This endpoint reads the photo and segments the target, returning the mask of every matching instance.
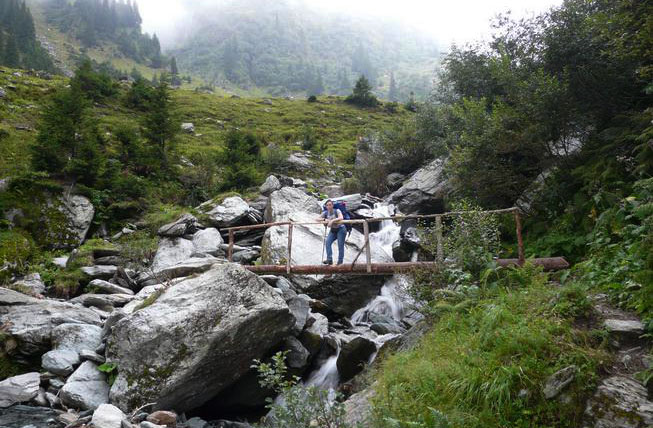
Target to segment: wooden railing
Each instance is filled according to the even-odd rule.
[[[438,214],[418,215],[404,215],[363,219],[341,220],[338,224],[363,224],[364,243],[351,265],[349,270],[353,272],[355,265],[364,250],[366,254],[366,264],[365,273],[372,274],[376,270],[383,270],[392,265],[407,267],[414,262],[392,263],[386,263],[376,267],[372,264],[369,234],[369,223],[389,220],[400,222],[411,219],[435,219],[436,249],[436,257],[438,262],[442,262],[444,258],[443,243],[443,226],[442,219],[445,217],[466,214],[474,211],[453,211]],[[291,264],[293,231],[294,225],[322,225],[326,223],[321,221],[304,222],[282,221],[278,222],[233,227],[222,229],[228,231],[229,239],[227,256],[229,261],[233,261],[233,250],[236,231],[250,230],[280,226],[288,226],[288,241],[287,248],[288,252],[285,269],[285,273],[289,274],[294,270]],[[522,235],[522,227],[519,209],[514,207],[504,209],[481,211],[485,214],[513,214],[515,221],[518,255],[517,259],[505,259],[509,263],[523,265],[525,261],[524,245]],[[334,272],[347,271],[347,267],[310,265],[298,270],[304,273],[320,273],[325,270]],[[275,265],[260,267],[253,267],[249,270],[262,271],[273,271],[278,273],[280,267]],[[421,265],[425,262],[415,262],[415,265]],[[553,259],[540,259],[544,261]]]

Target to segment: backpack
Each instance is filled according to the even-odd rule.
[[[341,211],[344,220],[349,220],[352,218],[347,210],[345,201],[333,201],[334,205],[334,210],[338,209]],[[352,230],[352,224],[348,223],[344,225],[346,226],[347,234],[350,234]],[[324,213],[325,212],[327,211],[326,204],[326,202],[323,206]]]

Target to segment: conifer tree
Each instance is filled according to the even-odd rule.
[[[393,102],[399,101],[398,100],[398,93],[394,76],[394,72],[391,72],[390,78],[390,82],[388,95],[388,99]]]

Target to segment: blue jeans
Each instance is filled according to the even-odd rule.
[[[338,264],[342,264],[344,259],[344,250],[346,234],[346,227],[342,224],[337,230],[331,229],[326,240],[326,245],[327,261],[331,264],[333,260],[332,251],[332,245],[334,241],[338,240]]]

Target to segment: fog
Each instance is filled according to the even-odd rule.
[[[491,35],[490,20],[496,15],[510,10],[514,18],[528,17],[561,4],[563,0],[430,0],[290,0],[294,3],[304,3],[311,8],[334,12],[388,19],[395,19],[413,27],[435,38],[442,47],[448,47],[451,43],[462,44],[480,39]],[[227,0],[137,0],[143,20],[143,30],[152,33],[156,33],[161,41],[164,49],[172,47],[176,40],[190,33],[197,23],[197,18],[205,17],[213,8]]]

